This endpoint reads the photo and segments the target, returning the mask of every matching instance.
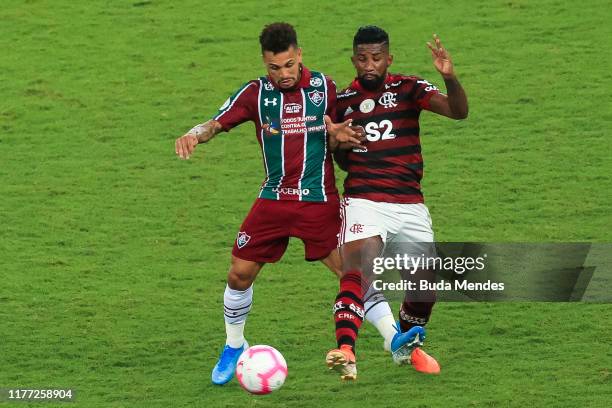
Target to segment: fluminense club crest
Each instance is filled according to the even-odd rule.
[[[323,101],[325,96],[323,92],[316,90],[315,90],[308,93],[308,96],[312,103],[317,106],[320,106]]]
[[[247,245],[251,237],[245,232],[241,231],[238,234],[236,242],[239,249],[240,249]]]

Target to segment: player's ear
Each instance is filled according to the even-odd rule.
[[[390,66],[392,64],[393,60],[393,56],[394,55],[390,54],[388,56],[388,66]]]

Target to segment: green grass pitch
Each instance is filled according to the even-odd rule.
[[[470,99],[470,118],[458,123],[425,112],[421,125],[425,164],[424,191],[439,241],[544,242],[611,242],[612,165],[610,161],[610,93],[612,57],[607,43],[612,36],[608,1],[519,0],[414,2],[289,2],[137,1],[2,0],[0,12],[0,387],[71,387],[77,390],[75,404],[49,403],[45,407],[400,407],[608,407],[612,398],[612,307],[608,304],[564,303],[438,303],[429,326],[427,350],[441,361],[442,375],[426,376],[392,365],[374,328],[364,323],[358,349],[359,381],[344,385],[324,368],[324,353],[335,344],[330,310],[338,283],[321,264],[305,264],[301,244],[293,241],[282,262],[265,267],[255,286],[254,307],[245,331],[249,342],[275,345],[288,360],[289,376],[282,390],[262,398],[246,394],[235,381],[222,388],[210,385],[210,372],[223,343],[222,294],[233,238],[257,193],[264,171],[251,123],[218,137],[185,162],[174,157],[174,140],[193,125],[209,118],[231,93],[243,83],[263,74],[257,39],[263,25],[280,19],[296,25],[306,65],[331,75],[342,88],[354,77],[350,57],[352,36],[359,25],[379,24],[390,33],[395,72],[416,74],[442,86],[424,43],[437,32],[455,60],[456,71]],[[0,402],[0,406],[36,406],[40,404]]]

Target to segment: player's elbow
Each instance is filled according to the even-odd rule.
[[[451,118],[457,120],[462,120],[467,118],[468,116],[468,108],[466,107],[463,109],[457,109],[453,111],[452,112]]]
[[[468,112],[466,109],[465,111],[457,113],[454,119],[458,120],[462,120],[467,118],[468,116]]]

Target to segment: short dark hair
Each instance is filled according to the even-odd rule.
[[[261,46],[262,52],[266,51],[270,51],[274,54],[288,50],[292,46],[297,47],[297,35],[293,26],[287,23],[277,22],[265,26],[260,35],[259,39]]]
[[[358,29],[354,37],[353,42],[353,48],[355,49],[358,45],[363,44],[373,44],[384,43],[388,48],[389,44],[389,37],[386,31],[379,27],[371,25],[363,26]]]

